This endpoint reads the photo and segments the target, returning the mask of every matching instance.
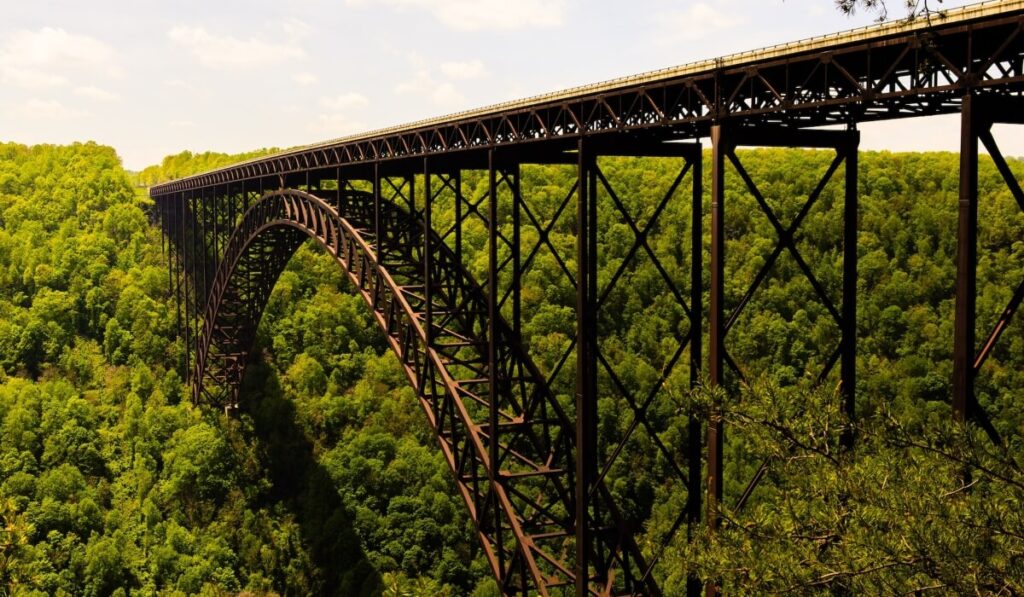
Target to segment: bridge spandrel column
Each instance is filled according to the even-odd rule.
[[[495,150],[488,150],[487,234],[487,261],[488,265],[487,286],[487,344],[486,348],[488,400],[487,433],[490,482],[494,484],[502,484],[501,471],[501,417],[503,394],[500,384],[498,346],[498,324],[501,316],[499,302],[499,273],[498,248],[499,228],[498,173],[495,162]],[[500,531],[494,535],[499,570],[506,570],[508,565],[506,556],[507,548],[504,535]],[[495,528],[501,528],[500,506],[497,502],[498,495],[493,492],[489,498],[495,501],[492,507],[494,519],[491,523]]]
[[[725,235],[725,166],[726,154],[731,151],[730,140],[720,124],[715,124],[711,132],[712,154],[712,179],[710,204],[711,216],[710,294],[709,299],[709,350],[708,381],[712,388],[719,388],[725,380],[725,357],[724,344],[725,326],[724,283]],[[718,527],[718,507],[722,494],[722,465],[723,431],[720,413],[713,410],[707,423],[707,513],[706,518],[708,526],[713,529]]]
[[[953,412],[955,420],[965,422],[974,400],[974,371],[976,299],[978,207],[978,131],[981,119],[975,107],[976,99],[970,93],[962,99],[961,107],[960,172],[958,209],[956,295],[954,329]]]
[[[186,362],[190,382],[194,381],[193,370],[196,344],[196,324],[197,288],[204,278],[205,274],[198,262],[195,241],[198,235],[194,206],[194,191],[190,191],[187,199],[182,201],[182,235],[183,257],[188,260],[184,291],[185,305],[185,319],[184,332],[186,351]]]
[[[374,162],[373,187],[373,212],[372,231],[374,243],[379,246],[381,235],[381,208],[382,194],[381,183],[382,179],[380,171],[380,162]]]
[[[851,131],[847,134],[846,143],[840,146],[839,150],[845,155],[845,169],[843,229],[843,258],[841,323],[840,388],[844,401],[843,409],[851,424],[856,416],[857,354],[858,247],[859,215],[859,134]],[[843,447],[852,448],[854,440],[852,425],[844,433],[841,439]]]
[[[575,379],[576,557],[576,595],[595,594],[659,595],[661,582],[670,576],[660,559],[673,541],[685,541],[687,525],[699,522],[701,502],[701,422],[685,412],[665,419],[665,409],[698,382],[702,350],[701,321],[703,257],[701,147],[694,143],[667,143],[642,137],[588,138],[576,152],[575,223],[576,269],[572,276],[576,303]],[[623,472],[624,464],[644,467],[673,495],[650,495],[650,508],[679,498],[681,488],[686,494],[685,505],[672,511],[675,521],[645,537],[639,534],[645,523],[630,496],[622,493],[634,478]],[[666,327],[657,347],[642,347],[642,337],[633,332],[651,324]],[[638,172],[657,172],[660,176],[638,182]],[[677,442],[665,441],[675,428],[680,434]],[[532,218],[532,205],[524,209],[524,221]],[[640,370],[654,372],[649,378],[636,375]]]
[[[584,597],[590,594],[591,571],[594,549],[594,531],[592,521],[596,513],[592,511],[591,497],[597,462],[597,404],[595,339],[596,329],[594,286],[596,282],[596,254],[592,245],[596,245],[596,211],[593,204],[594,187],[593,174],[595,167],[593,156],[581,138],[578,146],[576,245],[577,259],[576,282],[576,380],[575,397],[576,419],[576,489],[576,597]]]
[[[982,342],[977,342],[977,331],[988,322],[984,320],[994,314],[978,313],[978,275],[980,226],[987,220],[979,217],[979,210],[993,207],[991,202],[997,199],[990,194],[986,195],[983,204],[979,184],[979,148],[984,145],[1005,187],[1020,209],[1024,212],[1024,189],[996,141],[992,126],[999,124],[1024,125],[1024,98],[1017,96],[1000,96],[975,93],[963,96],[961,107],[961,137],[956,266],[956,297],[954,321],[952,414],[956,421],[976,423],[997,446],[1004,442],[996,424],[978,398],[980,374],[985,363],[996,354],[1000,338],[1006,332],[1024,299],[1024,281],[1019,281],[1004,309],[996,316]],[[1009,258],[1005,248],[997,248],[985,255],[986,260],[1004,260]],[[988,401],[1004,400],[1002,394],[989,392]],[[993,286],[990,280],[985,286]],[[983,384],[989,380],[981,378]],[[996,406],[1001,410],[1006,406]]]
[[[696,390],[700,384],[703,365],[703,297],[704,293],[703,274],[704,252],[703,153],[701,146],[697,145],[692,165],[690,241],[691,245],[690,260],[690,391]],[[702,516],[702,503],[703,423],[698,413],[692,412],[688,414],[686,455],[687,477],[686,524],[693,529],[700,523]],[[687,580],[686,588],[688,597],[695,597],[701,593],[701,583],[697,575],[691,574]]]
[[[715,397],[707,420],[706,523],[712,533],[719,527],[723,500],[735,501],[734,510],[742,510],[766,475],[772,460],[767,457],[739,495],[724,496],[726,464],[724,458],[730,397],[740,390],[740,384],[749,382],[747,364],[730,352],[728,337],[750,332],[744,328],[744,313],[751,311],[758,292],[782,258],[790,258],[802,283],[806,283],[834,331],[835,345],[817,346],[820,370],[811,371],[818,386],[835,375],[842,402],[839,409],[848,420],[838,440],[847,448],[853,444],[852,424],[855,414],[857,323],[856,319],[858,210],[857,181],[859,134],[856,130],[838,131],[750,128],[721,124],[712,126],[711,253],[711,280],[709,312],[709,359],[708,380]],[[752,173],[746,170],[738,147],[814,148],[834,150],[834,156],[811,193],[794,204],[790,197],[765,197]],[[729,173],[735,173],[742,194],[730,189],[730,200],[766,217],[776,237],[772,250],[743,294],[728,294],[726,279],[739,271],[726,256],[727,231],[726,184]],[[828,240],[843,259],[840,288],[830,288],[821,281],[802,251],[812,252],[799,246],[800,227],[815,206],[834,177],[842,183],[842,237]],[[716,596],[719,590],[713,579],[706,579],[705,593]],[[757,369],[771,369],[771,363],[762,363]],[[826,254],[816,260],[827,263],[831,261]],[[795,212],[786,223],[784,211]],[[841,178],[835,175],[841,166],[845,167]],[[767,338],[762,341],[776,342],[780,339]]]

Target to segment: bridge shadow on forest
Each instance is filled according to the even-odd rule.
[[[304,433],[297,419],[295,404],[285,398],[277,376],[272,367],[261,359],[257,348],[247,371],[242,388],[241,408],[252,417],[253,427],[272,485],[267,498],[275,503],[281,503],[292,513],[300,527],[303,541],[319,576],[318,595],[361,596],[380,595],[384,589],[382,579],[368,559],[354,530],[351,513],[346,510],[328,471],[316,461],[313,443]]]

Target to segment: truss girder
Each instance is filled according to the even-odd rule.
[[[706,69],[666,78],[644,76],[596,93],[583,91],[551,99],[543,98],[493,111],[484,110],[471,117],[454,117],[288,152],[155,187],[155,195],[348,165],[508,146],[512,147],[597,134],[649,131],[665,137],[697,137],[709,135],[712,123],[727,120],[752,125],[772,124],[803,127],[957,112],[965,92],[1018,97],[1024,90],[1024,16],[1017,10],[973,21],[948,23],[936,18],[933,26],[902,33],[871,37],[826,48],[773,55],[752,53],[749,61],[728,64],[710,63]]]
[[[576,502],[574,425],[529,359],[518,348],[504,319],[489,316],[486,293],[455,260],[455,253],[431,230],[432,243],[423,243],[424,226],[403,207],[391,202],[375,202],[373,194],[344,192],[326,200],[300,191],[270,192],[249,208],[226,247],[206,304],[194,367],[193,400],[229,408],[237,406],[239,388],[260,316],[278,276],[295,250],[311,237],[335,258],[371,309],[417,393],[478,531],[488,559],[505,592],[512,594],[536,591],[543,594],[576,584],[571,546],[576,532],[574,512]],[[585,525],[597,531],[590,558],[602,559],[616,591],[632,594],[655,594],[654,584],[639,580],[646,564],[631,536],[620,526],[609,494],[599,482],[591,499],[596,505]],[[426,271],[431,279],[429,303],[424,292]],[[376,211],[378,235],[366,220]],[[339,215],[343,203],[352,221]],[[480,380],[493,379],[493,390]],[[379,243],[387,243],[392,249],[383,252]],[[426,260],[424,246],[431,248]]]

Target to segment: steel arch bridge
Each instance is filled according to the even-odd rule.
[[[671,438],[647,412],[673,371],[724,389],[744,372],[729,353],[728,334],[781,256],[791,256],[838,330],[839,341],[820,355],[819,379],[838,377],[843,412],[855,416],[857,336],[857,123],[949,113],[961,114],[952,417],[979,424],[997,443],[1002,441],[975,397],[974,386],[990,353],[1024,298],[1024,281],[1013,281],[1012,297],[989,334],[977,342],[978,145],[986,147],[1014,199],[1024,211],[1024,192],[1001,153],[991,128],[996,123],[1024,124],[1024,0],[995,0],[944,13],[945,17],[886,24],[626,78],[292,150],[151,188],[153,216],[163,230],[194,402],[234,409],[260,317],[276,281],[298,246],[312,238],[338,263],[371,310],[416,393],[469,512],[492,570],[505,594],[659,595],[660,559],[667,544],[697,522],[717,528],[723,492],[724,427],[719,416],[693,416]],[[606,347],[603,323],[615,317],[613,295],[625,292],[629,270],[642,260],[650,261],[681,324],[669,337],[671,357],[652,365],[659,379],[639,393],[627,385]],[[607,486],[608,474],[638,437],[657,454],[673,487],[684,495],[666,537],[639,545],[639,526]],[[735,150],[745,146],[808,147],[832,151],[832,161],[791,223],[783,225]],[[537,366],[524,330],[524,290],[539,253],[552,257],[562,281],[574,290],[575,337],[555,364]],[[732,301],[726,296],[726,172],[735,172],[779,239],[747,290]],[[842,186],[840,292],[828,291],[801,254],[795,241],[804,218],[830,182]],[[669,161],[677,174],[672,185],[638,213],[625,185],[605,173],[608,157]],[[525,170],[541,164],[574,172],[553,214],[538,211]],[[598,279],[598,226],[613,219],[630,230],[629,250],[610,280]],[[629,422],[622,437],[610,442],[598,434],[599,397],[612,393]],[[652,248],[652,237],[669,224],[687,229],[674,264]],[[483,230],[487,273],[479,280],[470,275],[471,236]],[[691,214],[686,222],[665,222],[667,204],[685,201]],[[710,204],[705,207],[702,141],[710,141]],[[765,474],[762,466],[738,499],[741,508]],[[570,231],[574,246],[569,250],[552,239],[555,228]],[[705,247],[703,213],[710,211],[710,247]],[[694,577],[687,590],[698,594],[703,585]]]

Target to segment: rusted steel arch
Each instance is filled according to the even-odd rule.
[[[248,209],[229,242],[210,291],[193,381],[193,400],[230,407],[237,404],[238,390],[263,308],[279,275],[296,249],[310,237],[335,258],[372,311],[416,392],[476,527],[483,549],[504,594],[570,594],[575,585],[575,478],[574,425],[520,347],[507,323],[500,319],[493,328],[500,352],[491,371],[487,351],[488,310],[486,296],[433,230],[425,244],[423,222],[388,201],[374,205],[372,194],[340,192],[330,201],[294,189],[268,193]],[[590,498],[594,505],[585,524],[596,531],[588,550],[605,573],[587,585],[591,594],[657,595],[659,589],[642,573],[647,567],[629,529],[623,522],[606,487],[601,483]],[[376,239],[368,225],[376,210],[381,229]],[[426,292],[424,264],[430,263],[431,292]],[[496,414],[499,422],[495,434],[487,418]],[[376,241],[387,247],[379,261]]]
[[[309,237],[301,230],[285,225],[253,230],[249,225],[259,216],[254,211],[261,203],[257,203],[247,212],[241,225],[234,231],[207,293],[205,306],[201,307],[203,315],[201,335],[192,376],[192,396],[194,404],[205,403],[227,408],[237,405],[238,392],[259,321],[274,284],[293,254]]]

